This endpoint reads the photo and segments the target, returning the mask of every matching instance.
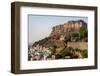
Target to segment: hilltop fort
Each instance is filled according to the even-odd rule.
[[[69,21],[63,24],[57,25],[52,28],[52,32],[51,32],[50,36],[52,36],[60,34],[68,33],[79,32],[80,27],[84,27],[87,28],[87,26],[86,22],[85,22],[82,20],[78,20],[76,21]]]

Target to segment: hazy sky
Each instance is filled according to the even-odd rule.
[[[71,20],[80,20],[80,19],[85,21],[87,23],[88,22],[88,18],[86,17],[78,17],[72,16],[74,17],[68,16],[47,16],[39,15],[41,16],[37,15],[29,15],[28,18],[29,23],[28,21],[29,26],[28,24],[29,27],[28,28],[29,32],[28,30],[29,34],[29,41],[27,42],[32,43],[34,42],[42,39],[50,35],[51,31],[52,31],[52,27],[59,24],[63,24],[68,21]]]

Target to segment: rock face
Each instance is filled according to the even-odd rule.
[[[33,46],[33,47],[39,45],[40,45],[47,48],[50,47],[54,47],[52,46],[57,45],[58,47],[62,47],[66,46],[65,41],[64,43],[64,38],[66,37],[64,37],[68,32],[68,34],[72,33],[79,32],[80,27],[84,27],[87,28],[87,24],[82,20],[78,20],[76,21],[68,21],[68,22],[61,25],[57,25],[52,28],[51,34],[47,37],[34,43]]]
[[[52,36],[60,34],[69,33],[74,32],[78,32],[80,28],[80,27],[84,27],[87,28],[87,24],[82,20],[78,20],[76,21],[69,21],[63,24],[57,25],[52,28],[52,32],[51,32],[50,36]]]

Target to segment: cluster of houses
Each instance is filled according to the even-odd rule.
[[[37,47],[30,47],[28,51],[28,60],[32,61],[33,60],[47,60],[47,57],[51,54],[50,50],[47,50],[49,49],[42,46],[38,45],[35,46]]]

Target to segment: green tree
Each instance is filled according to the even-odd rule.
[[[81,50],[82,59],[83,58],[87,58],[88,56],[87,50]]]
[[[65,35],[64,40],[66,42],[71,41],[71,35],[69,34],[67,35]]]
[[[86,38],[87,38],[88,32],[86,28],[85,27],[81,27],[79,30],[80,40]]]
[[[79,40],[79,33],[72,33],[71,38],[72,41],[76,41]]]
[[[71,53],[67,50],[63,50],[60,55],[61,55],[62,59],[63,58],[66,56],[71,56]]]

